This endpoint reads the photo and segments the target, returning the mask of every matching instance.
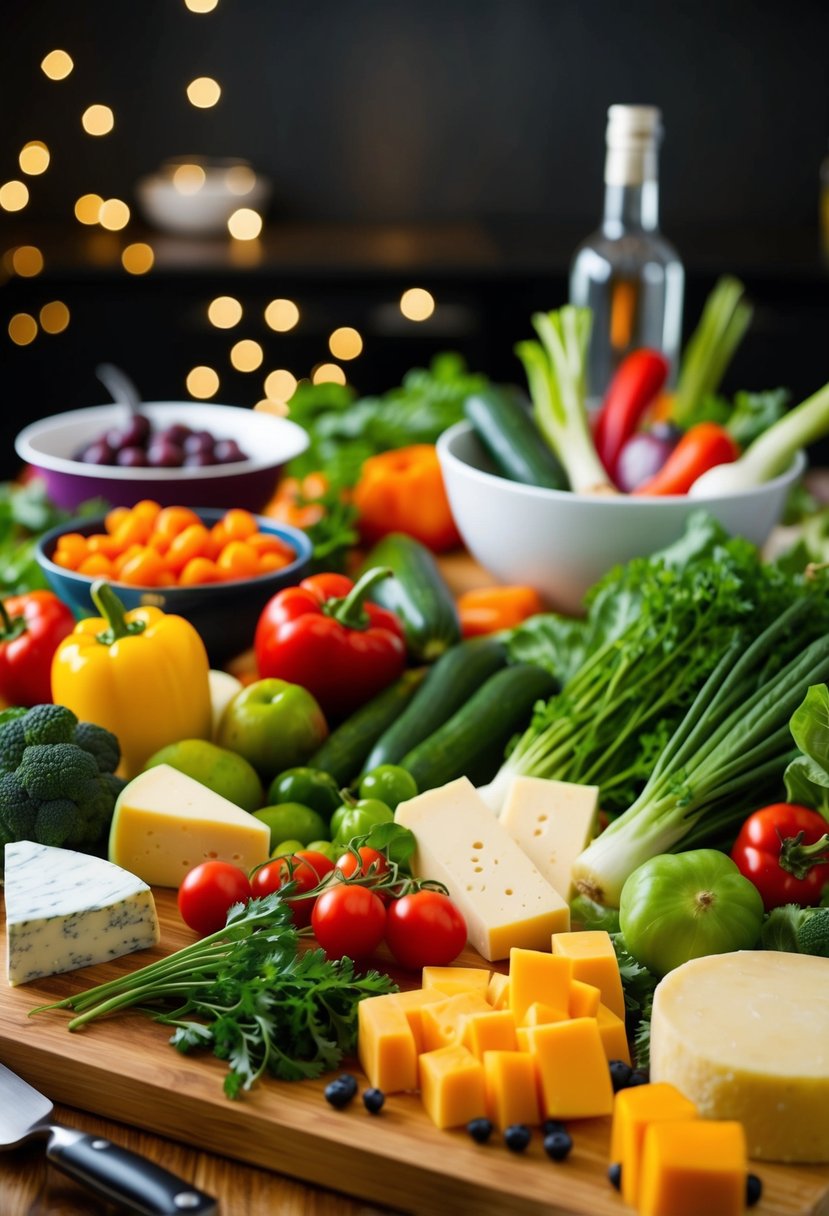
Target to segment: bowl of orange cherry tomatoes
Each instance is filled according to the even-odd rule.
[[[103,516],[71,520],[43,535],[37,547],[37,560],[54,592],[81,617],[96,613],[89,591],[98,578],[110,582],[127,610],[150,604],[189,620],[201,635],[212,663],[219,663],[251,646],[260,611],[277,590],[300,581],[306,572],[313,548],[306,534],[297,528],[235,508],[227,510],[166,505],[147,499],[129,507],[116,507]]]

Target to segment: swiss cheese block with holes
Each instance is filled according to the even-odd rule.
[[[502,824],[544,877],[568,901],[573,894],[571,876],[573,863],[586,847],[594,833],[598,808],[599,787],[518,775],[511,783],[500,818]]]
[[[656,988],[653,1007],[650,1060],[651,1080],[671,1083],[697,1105],[701,1117],[743,1123],[750,1157],[754,1159],[810,1163],[829,1163],[829,958],[770,951],[740,951],[691,960],[669,973]]]
[[[537,869],[488,808],[470,781],[465,776],[398,805],[394,820],[412,831],[417,845],[411,863],[413,874],[442,882],[466,919],[469,941],[489,961],[506,958],[513,946],[549,951],[552,933],[569,930],[569,906]]]

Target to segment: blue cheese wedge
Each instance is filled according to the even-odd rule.
[[[152,892],[145,882],[127,871],[101,858],[22,840],[5,846],[5,886],[7,977],[12,986],[109,960],[155,944],[159,941],[159,926]]]

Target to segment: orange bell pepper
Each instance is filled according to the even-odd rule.
[[[328,490],[328,480],[322,472],[315,472],[307,475],[302,480],[292,477],[282,478],[278,484],[276,492],[261,514],[265,516],[301,529],[309,528],[320,521],[325,513],[325,507],[319,500]]]
[[[468,638],[492,633],[517,626],[524,620],[545,610],[542,599],[533,587],[519,585],[500,585],[474,589],[461,594],[456,601],[463,636]]]
[[[460,545],[460,537],[451,514],[435,446],[428,444],[416,444],[377,455],[366,460],[354,492],[353,501],[359,511],[359,527],[364,540],[371,544],[391,532],[403,532],[415,538],[434,552],[442,552]]]

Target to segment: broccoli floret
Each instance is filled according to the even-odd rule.
[[[83,790],[85,782],[98,775],[97,765],[93,757],[75,745],[67,743],[41,744],[27,747],[16,773],[18,778],[32,799],[39,801],[68,797],[75,800]]]
[[[22,721],[26,746],[72,742],[78,719],[71,710],[61,705],[43,704],[31,708]]]
[[[71,741],[94,757],[100,772],[110,774],[114,773],[121,759],[120,746],[117,738],[113,733],[95,724],[81,721],[74,730],[74,737]]]
[[[122,791],[128,783],[125,779],[119,777],[112,773],[102,773],[99,779],[101,783],[110,794],[114,803]]]
[[[14,771],[21,762],[26,746],[24,731],[21,718],[6,721],[0,728],[0,769],[7,771]]]
[[[802,909],[797,933],[797,940],[799,952],[824,957],[829,957],[829,907]]]
[[[5,773],[0,778],[0,843],[4,844],[26,839],[35,839],[35,825],[37,813],[37,804],[32,801],[14,773]]]
[[[63,846],[69,842],[81,843],[81,817],[78,804],[66,798],[59,798],[38,803],[34,829],[34,839],[40,844],[58,847]]]
[[[803,908],[795,904],[788,904],[770,911],[761,932],[761,949],[829,957],[829,907]]]
[[[116,796],[108,782],[106,774],[94,778],[86,782],[77,800],[78,814],[77,840],[81,843],[93,843],[99,839],[111,821]]]

